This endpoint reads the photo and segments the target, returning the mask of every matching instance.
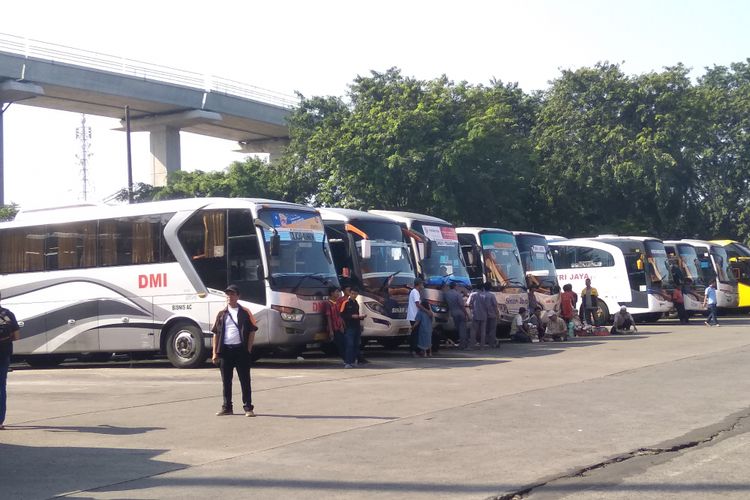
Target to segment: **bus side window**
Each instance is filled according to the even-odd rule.
[[[226,238],[226,211],[222,210],[198,211],[181,227],[178,233],[178,237],[186,253],[191,260],[196,272],[206,287],[222,290],[227,286],[227,263],[225,250]]]

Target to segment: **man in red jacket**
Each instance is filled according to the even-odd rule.
[[[242,392],[243,405],[246,417],[254,417],[251,389],[250,367],[251,355],[257,327],[253,314],[246,308],[238,303],[240,292],[236,285],[229,285],[225,290],[227,297],[227,307],[219,312],[211,331],[214,333],[212,344],[213,351],[212,362],[219,365],[221,373],[223,388],[223,404],[221,410],[215,415],[220,416],[233,414],[232,399],[232,388],[233,370],[236,369]]]

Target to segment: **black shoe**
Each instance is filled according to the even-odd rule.
[[[363,357],[361,357],[357,359],[358,364],[363,365],[371,363],[366,359]]]
[[[223,408],[215,414],[217,415],[215,416],[222,416],[229,415],[233,415],[233,409],[231,408]]]

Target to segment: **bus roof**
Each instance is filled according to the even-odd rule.
[[[727,239],[722,239],[724,240],[710,240],[711,243],[717,244],[723,246],[727,246],[731,244],[735,244],[737,243],[741,244],[739,241]]]
[[[455,229],[457,233],[466,234],[478,234],[482,232],[493,232],[507,234],[513,235],[511,231],[499,228],[477,227],[459,227]]]
[[[706,240],[690,239],[683,239],[679,241],[686,243],[691,244],[691,245],[700,247],[709,248],[712,246],[722,246],[717,244]]]
[[[17,214],[15,219],[4,223],[0,223],[0,228],[24,227],[37,225],[112,218],[166,213],[204,208],[245,208],[253,204],[258,204],[278,208],[291,208],[310,211],[314,211],[314,208],[287,202],[258,198],[192,198],[188,199],[170,200],[133,204],[115,205],[78,205],[21,211]]]
[[[382,216],[398,222],[408,223],[416,221],[421,222],[441,225],[452,226],[452,224],[442,219],[427,215],[409,212],[399,211],[377,210],[368,210],[371,213]]]
[[[350,209],[338,208],[317,208],[324,221],[336,221],[345,222],[355,220],[396,223],[395,221],[389,218],[369,212]]]
[[[545,236],[539,233],[524,231],[512,231],[512,234],[516,236],[538,236],[546,239]]]

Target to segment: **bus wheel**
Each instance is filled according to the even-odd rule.
[[[605,302],[600,299],[597,299],[597,304],[598,308],[596,312],[596,321],[598,326],[605,325],[609,323],[610,313],[607,306]]]
[[[204,363],[208,355],[208,351],[205,347],[202,335],[200,331],[195,325],[184,324],[178,324],[171,328],[167,337],[166,352],[168,358],[172,365],[178,368],[194,368]]]
[[[38,368],[50,368],[55,367],[62,363],[66,359],[67,355],[57,354],[47,354],[43,355],[31,355],[26,357],[25,360],[31,367]]]

